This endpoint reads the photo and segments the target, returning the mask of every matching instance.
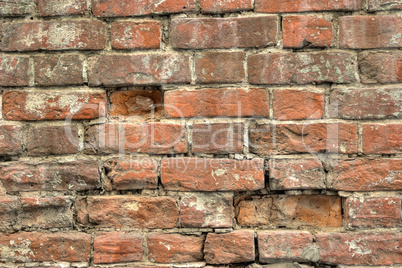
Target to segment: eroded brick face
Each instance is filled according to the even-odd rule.
[[[36,268],[43,267],[231,268],[296,268],[331,267],[380,268],[401,266],[402,128],[402,0],[0,0],[0,267]]]

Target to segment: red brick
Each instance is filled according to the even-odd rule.
[[[325,0],[320,1],[310,0],[284,0],[280,1],[274,0],[255,0],[255,12],[276,13],[298,12],[307,11],[338,11],[343,10],[347,11],[360,10],[362,7],[362,0],[341,0],[337,1]]]
[[[285,90],[274,90],[273,97],[273,106],[274,118],[280,120],[288,120],[311,119],[320,119],[324,114],[324,92],[317,92],[302,90],[287,89]]]
[[[22,226],[25,227],[50,228],[65,227],[73,227],[73,212],[71,208],[72,206],[72,198],[67,196],[63,196],[61,197],[49,197],[45,198],[33,197],[25,197],[21,198],[22,211],[21,215]]]
[[[76,125],[65,125],[63,126],[32,126],[29,130],[27,142],[27,151],[30,156],[53,155],[74,154],[79,152],[79,131]]]
[[[159,21],[144,21],[140,22],[124,21],[116,21],[118,22],[113,22],[111,30],[111,42],[112,48],[117,49],[159,49],[161,41],[161,25]]]
[[[265,125],[263,124],[251,128],[249,133],[250,137],[249,142],[251,151],[255,153],[266,155],[273,154],[283,154],[306,153],[314,154],[317,153],[357,153],[357,124],[331,123],[307,123],[303,124],[278,124],[274,125],[270,124]]]
[[[57,91],[49,90],[43,91],[35,90],[33,91],[5,91],[3,94],[3,114],[5,119],[10,120],[25,120],[29,121],[42,120],[56,120],[69,119],[78,120],[93,119],[105,116],[106,96],[104,92],[92,91]]]
[[[387,52],[364,52],[359,54],[359,63],[360,77],[363,83],[398,83],[402,82],[402,52],[394,51],[396,52],[391,51]]]
[[[398,0],[369,0],[368,3],[368,9],[369,11],[386,10],[398,9],[402,9],[402,3]]]
[[[7,1],[9,0],[0,0],[0,17],[15,16],[20,16],[28,14],[31,12],[32,6],[31,0]]]
[[[238,263],[254,261],[255,259],[254,231],[248,230],[238,230],[230,233],[222,234],[208,233],[205,243],[204,252],[205,256],[205,261],[210,264],[221,264]]]
[[[165,84],[190,83],[189,57],[187,55],[175,54],[156,54],[122,55],[118,54],[116,55],[101,55],[90,59],[88,79],[91,86],[119,86],[142,85],[156,85]]]
[[[56,261],[75,262],[89,262],[91,242],[91,236],[85,233],[71,232],[48,233],[30,232],[21,232],[8,235],[1,235],[0,240],[1,249],[0,260],[2,262],[12,262],[14,263],[27,262]]]
[[[87,199],[87,212],[89,216],[89,222],[100,227],[133,228],[147,228],[151,229],[160,228],[173,228],[177,226],[179,214],[176,202],[172,197],[146,197],[124,196],[89,196]]]
[[[168,0],[164,1],[154,0],[148,0],[144,1],[134,2],[130,0],[111,0],[107,1],[99,0],[92,0],[92,6],[94,15],[100,17],[109,17],[132,16],[136,16],[152,14],[163,14],[178,13],[188,11],[195,11],[195,0]]]
[[[34,68],[35,84],[43,86],[66,85],[81,85],[84,83],[83,74],[83,58],[79,55],[73,54],[69,54],[55,55],[45,54],[47,55],[34,56]]]
[[[47,16],[70,15],[80,15],[84,14],[88,11],[87,0],[71,0],[67,1],[47,0],[37,0],[37,6],[40,16]]]
[[[8,24],[3,24],[3,37],[0,45],[0,49],[4,51],[25,51],[48,50],[101,50],[105,48],[106,40],[106,28],[103,22],[95,20],[81,20],[77,21],[52,21],[30,22],[16,22]]]
[[[373,119],[402,118],[402,88],[393,87],[395,88],[342,88],[333,90],[330,95],[329,114],[331,118],[358,119]]]
[[[205,236],[189,236],[178,234],[169,234],[157,233],[148,235],[148,257],[150,261],[158,263],[181,263],[202,261],[204,259],[203,252],[203,248]]]
[[[163,185],[166,190],[181,191],[239,191],[256,190],[264,188],[264,163],[263,159],[244,160],[239,161],[230,159],[213,159],[191,158],[168,158],[161,161],[161,180]]]
[[[345,217],[346,227],[351,229],[358,228],[374,228],[378,227],[391,228],[402,227],[401,202],[401,197],[350,197],[345,200]]]
[[[252,10],[253,8],[253,1],[251,0],[239,0],[235,1],[231,0],[223,0],[219,1],[211,0],[201,0],[200,5],[202,13],[222,13],[235,12],[248,10]]]
[[[249,56],[248,60],[249,72],[249,81],[253,84],[289,84],[294,83],[296,84],[323,83],[327,82],[340,84],[356,82],[355,56],[347,52],[310,52],[308,53],[281,53],[259,54]]]
[[[109,100],[111,104],[109,110],[109,114],[112,116],[131,116],[136,115],[140,116],[144,118],[154,119],[161,116],[163,107],[162,102],[162,94],[161,90],[152,89],[148,90],[132,88],[127,88],[130,90],[126,90],[111,92]]]
[[[233,195],[229,193],[187,193],[180,199],[180,217],[181,227],[190,228],[199,228],[203,227],[214,228],[232,228],[233,206]]]
[[[193,124],[192,149],[193,153],[208,153],[212,154],[233,153],[241,153],[243,148],[243,135],[244,129],[242,124],[238,123],[218,123],[214,124]]]
[[[286,48],[301,48],[306,46],[321,47],[329,47],[333,45],[334,41],[333,30],[332,17],[307,16],[294,15],[283,17],[283,46]]]
[[[96,162],[82,160],[84,161],[59,162],[39,163],[20,163],[14,162],[2,164],[0,167],[0,176],[4,185],[8,192],[41,191],[47,191],[45,190],[55,191],[76,190],[78,191],[94,189],[100,187],[100,175],[98,169],[98,165]]]
[[[27,86],[29,82],[28,72],[29,68],[29,57],[13,56],[1,55],[0,58],[1,65],[0,66],[0,86]]]
[[[318,228],[331,227],[342,227],[341,198],[336,196],[326,196],[314,195],[310,196],[304,195],[295,196],[285,195],[274,195],[267,198],[244,200],[240,201],[236,206],[236,218],[239,225],[244,226],[268,226],[273,227],[284,226],[290,228],[296,228],[309,226]]]
[[[110,123],[103,125],[97,125],[91,126],[87,129],[85,137],[85,152],[89,154],[103,154],[131,152],[136,153],[149,153],[156,154],[187,153],[187,141],[186,139],[187,133],[184,125],[167,123],[153,122],[152,123],[144,122],[131,124],[127,123],[116,124],[118,123]]]
[[[107,185],[108,190],[123,190],[146,189],[156,189],[158,184],[158,168],[159,164],[156,160],[152,158],[145,157],[137,158],[127,157],[125,158],[115,158],[108,160],[105,164],[106,171],[106,175],[108,180]]]
[[[245,75],[243,63],[245,56],[244,52],[205,52],[196,54],[194,61],[195,61],[196,82],[199,83],[238,83],[242,82],[245,77]]]
[[[206,117],[217,117],[221,116],[230,117],[245,117],[256,116],[269,117],[269,100],[268,91],[265,89],[257,89],[259,88],[247,89],[221,88],[219,89],[178,90],[167,91],[164,98],[165,104],[165,117],[195,117],[199,116]]]
[[[7,231],[14,229],[12,228],[18,226],[18,215],[17,215],[19,208],[19,202],[17,197],[11,196],[0,196],[0,231],[4,232]],[[0,257],[2,252],[0,250]]]
[[[284,261],[309,262],[309,261],[316,262],[319,260],[318,248],[313,242],[314,237],[311,233],[302,231],[265,231],[258,233],[258,238],[259,260],[263,263],[268,263]]]
[[[401,233],[374,233],[320,233],[315,236],[319,247],[321,262],[330,264],[361,265],[390,265],[397,264],[402,262],[402,253],[400,243],[402,237]]]
[[[276,36],[277,32],[278,18],[275,16],[261,16],[257,17],[221,18],[179,18],[172,21],[171,37],[173,48],[194,49],[221,48],[229,48],[264,47],[275,44],[278,41]]]
[[[0,125],[0,155],[16,155],[21,153],[22,151],[22,127],[17,125]]]
[[[143,246],[143,239],[140,235],[136,233],[114,232],[108,233],[99,233],[95,236],[94,243],[94,264],[107,263],[119,263],[137,261],[142,261],[144,253]]]
[[[368,124],[363,126],[363,153],[368,154],[393,154],[402,153],[402,124],[388,124],[384,125],[374,124]]]
[[[342,48],[363,49],[374,48],[391,48],[395,47],[398,48],[402,47],[402,40],[401,36],[402,28],[402,18],[397,15],[377,15],[373,16],[344,16],[339,18],[339,46]]]
[[[303,189],[325,189],[325,176],[323,167],[320,161],[311,159],[271,159],[269,164],[269,168],[270,186],[272,190],[280,190]]]
[[[402,159],[389,158],[373,159],[358,158],[356,159],[337,160],[330,163],[332,172],[329,173],[328,182],[331,189],[347,191],[373,191],[392,190],[390,191],[402,190]]]

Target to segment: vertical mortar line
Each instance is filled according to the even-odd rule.
[[[363,127],[362,123],[359,122],[357,127],[358,129],[358,144],[357,149],[358,155],[362,155],[363,153]]]
[[[243,144],[242,148],[243,154],[248,154],[250,152],[249,147],[249,134],[248,136],[249,128],[251,123],[249,119],[247,119],[243,124]]]
[[[114,21],[114,20],[112,21],[105,21],[106,25],[106,31],[105,35],[106,39],[106,43],[104,51],[110,52],[114,51],[112,50],[111,39],[111,32],[112,24]]]
[[[88,73],[87,75],[88,69],[88,64],[87,57],[84,55],[80,55],[82,58],[83,65],[82,74],[84,83],[89,83],[88,78]]]
[[[243,63],[244,77],[242,83],[244,83],[249,84],[249,80],[248,67],[248,55],[247,51],[243,50],[242,49],[243,53]]]
[[[78,143],[79,153],[83,153],[84,151],[84,135],[85,131],[84,130],[84,126],[82,121],[81,121],[77,124],[78,132],[78,136],[79,140],[78,138],[79,145]]]
[[[186,120],[185,126],[187,131],[187,136],[188,150],[188,154],[190,157],[193,156],[192,150],[193,144],[192,145],[193,135],[193,127],[194,123]]]
[[[339,49],[339,16],[340,18],[339,13],[335,12],[333,14],[332,24],[334,39],[334,48]]]
[[[274,89],[272,88],[267,88],[266,90],[268,91],[269,103],[269,119],[274,119],[274,101],[273,99],[274,97],[273,92],[274,94]]]
[[[333,89],[333,85],[328,86],[330,87],[325,88],[324,95],[324,110],[323,119],[330,119],[330,110],[329,112],[330,106],[330,100],[331,92]]]
[[[34,56],[29,56],[29,60],[28,77],[28,86],[31,87],[35,86],[35,78],[34,61]]]
[[[277,28],[277,41],[276,48],[281,49],[283,49],[283,30],[282,32],[283,24],[283,15],[281,14],[277,14],[278,21]]]
[[[94,244],[95,234],[93,233],[91,233],[91,237],[90,252],[89,266],[93,266],[94,264]]]
[[[190,51],[190,67],[191,83],[192,85],[196,84],[197,77],[195,67],[195,62],[196,52],[192,51]]]

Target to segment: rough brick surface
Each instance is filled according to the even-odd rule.
[[[166,190],[187,191],[237,191],[256,190],[264,188],[263,159],[243,160],[240,161],[228,159],[213,159],[191,158],[177,158],[173,159],[163,159],[161,163],[161,180]]]
[[[94,264],[109,263],[120,263],[136,261],[142,261],[144,253],[143,250],[143,239],[140,235],[135,233],[115,232],[111,232],[109,233],[102,233],[96,234],[94,241]]]
[[[322,83],[326,82],[342,84],[356,82],[356,77],[354,64],[355,60],[351,53],[337,52],[294,53],[296,54],[287,53],[259,54],[253,55],[248,57],[249,75],[249,80],[251,84],[299,84]]]
[[[263,47],[275,44],[277,40],[276,39],[278,19],[274,16],[263,16],[259,17],[224,18],[198,18],[194,19],[180,18],[172,21],[172,45],[174,48],[195,49],[222,48],[232,48],[236,47],[240,48],[249,47]]]
[[[50,16],[73,15],[81,15],[86,13],[88,9],[88,5],[86,0],[70,0],[61,2],[56,0],[37,0],[37,6],[40,16]]]
[[[220,13],[233,12],[240,11],[249,10],[253,9],[253,1],[251,0],[237,0],[239,1],[227,0],[216,1],[212,0],[201,0],[200,3],[201,11],[204,13]]]
[[[156,21],[145,21],[140,23],[136,22],[113,22],[111,30],[111,43],[113,48],[118,49],[156,49],[160,48],[161,38],[161,26],[160,22]]]
[[[368,8],[370,11],[385,10],[402,9],[402,4],[400,1],[396,0],[369,0],[368,3]]]
[[[8,231],[13,229],[13,227],[17,226],[18,219],[17,215],[19,207],[19,205],[18,198],[13,196],[0,196],[0,222],[1,224],[0,231],[5,232],[3,231]]]
[[[5,0],[0,0],[0,17],[16,16],[20,16],[28,14],[32,11],[31,6],[32,4],[30,0],[11,1]]]
[[[29,64],[29,58],[27,57],[16,56],[0,55],[0,86],[27,86],[29,82],[28,74]]]
[[[402,124],[388,124],[384,125],[374,124],[368,124],[363,126],[363,152],[366,154],[396,154],[402,152],[402,135],[399,134],[402,133]]]
[[[254,261],[255,257],[254,231],[248,230],[238,230],[233,232],[225,234],[214,234],[212,233],[208,234],[205,243],[204,254],[206,262],[212,264],[220,264],[237,263]]]
[[[359,62],[360,76],[363,83],[395,83],[402,82],[402,53],[390,51],[391,52],[363,52],[359,54]]]
[[[176,263],[195,262],[203,260],[203,254],[204,236],[188,236],[177,234],[168,234],[158,233],[154,234],[148,235],[147,240],[149,250],[148,257],[152,262],[161,263]]]
[[[0,125],[0,155],[13,155],[18,154],[22,152],[22,130],[21,126],[15,125]]]
[[[362,6],[362,0],[342,0],[338,1],[324,0],[318,2],[313,0],[286,0],[282,1],[270,0],[255,0],[255,11],[258,12],[276,13],[289,12],[317,11],[345,10],[359,10]]]
[[[269,100],[268,91],[265,89],[259,89],[253,88],[248,90],[231,88],[224,89],[210,89],[188,90],[177,90],[165,92],[165,116],[170,117],[220,117],[218,116],[234,117],[269,116]]]
[[[383,48],[402,47],[402,40],[401,36],[402,28],[402,18],[396,15],[386,15],[382,16],[347,16],[340,18],[339,22],[340,32],[340,47],[343,48],[361,49],[376,48]],[[368,32],[367,29],[371,29]]]
[[[25,51],[48,50],[100,50],[105,48],[106,41],[105,32],[105,23],[94,20],[80,20],[78,21],[59,21],[19,22],[2,25],[3,37],[0,46],[0,50],[7,51]]]

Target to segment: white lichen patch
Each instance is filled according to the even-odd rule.
[[[32,260],[32,257],[35,257],[34,252],[30,249],[31,241],[27,240],[24,240],[16,242],[14,240],[10,240],[10,241],[9,245],[0,245],[0,261],[5,262],[28,262]]]

